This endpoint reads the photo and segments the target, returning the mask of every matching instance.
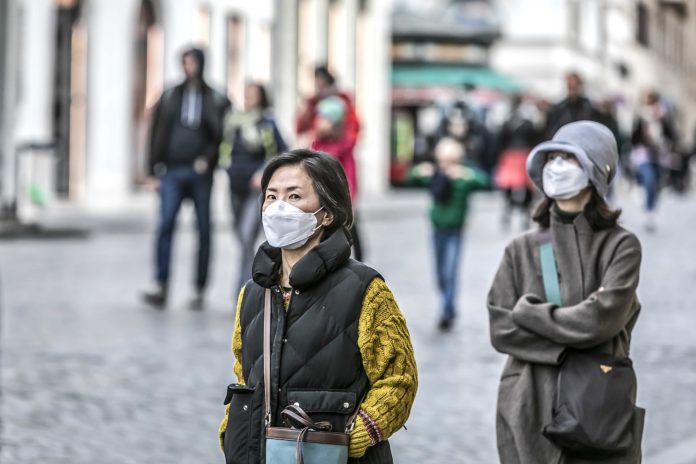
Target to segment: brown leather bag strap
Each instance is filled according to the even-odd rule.
[[[271,425],[271,420],[270,379],[270,369],[271,347],[270,337],[271,325],[271,291],[268,287],[265,291],[263,322],[263,353],[264,387],[265,417],[265,426],[267,427]]]
[[[288,419],[293,422],[302,425],[296,428],[308,428],[313,431],[324,431],[329,432],[333,429],[331,423],[327,421],[323,421],[315,422],[300,406],[290,405],[281,411],[281,415],[284,419]]]
[[[304,464],[303,456],[302,451],[302,441],[303,443],[305,437],[309,430],[307,427],[302,430],[298,436],[296,443],[296,464]]]
[[[350,415],[346,424],[345,433],[350,434],[354,428],[358,416],[361,408],[362,403],[367,395],[366,393],[357,403],[355,411]]]

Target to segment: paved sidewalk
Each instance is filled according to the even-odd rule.
[[[222,213],[216,227],[209,307],[203,313],[188,311],[195,246],[190,210],[180,225],[175,252],[176,264],[171,306],[161,313],[141,305],[137,294],[147,284],[151,269],[155,202],[144,197],[139,210],[86,215],[79,211],[52,220],[85,224],[92,230],[87,239],[0,241],[0,301],[2,305],[2,432],[0,456],[2,463],[31,464],[49,459],[52,464],[210,463],[223,462],[216,441],[216,426],[223,413],[222,401],[226,385],[233,380],[230,348],[237,249]],[[438,304],[430,254],[430,231],[426,216],[427,198],[424,192],[395,192],[381,198],[366,198],[361,212],[369,263],[384,274],[407,318],[417,355],[421,387],[406,430],[400,430],[391,441],[397,464],[444,463],[496,464],[494,417],[497,383],[504,358],[490,347],[485,296],[506,242],[515,234],[499,230],[500,199],[497,195],[479,194],[473,203],[460,276],[459,320],[454,332],[443,336],[435,330]],[[640,291],[643,311],[634,334],[633,354],[639,379],[639,404],[647,408],[644,450],[646,464],[696,463],[694,436],[696,429],[696,314],[689,289],[696,284],[696,199],[663,196],[660,228],[653,236],[642,232],[637,202],[631,192],[619,191],[627,228],[638,231],[644,250]]]

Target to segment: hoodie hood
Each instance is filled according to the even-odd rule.
[[[195,47],[187,50],[181,56],[190,56],[194,58],[198,64],[198,75],[197,77],[203,80],[205,64],[205,54],[203,50]]]

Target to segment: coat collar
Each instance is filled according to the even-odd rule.
[[[593,233],[593,229],[584,213],[579,213],[571,223],[569,223],[562,218],[557,206],[554,204],[550,209],[550,226],[551,230],[566,227],[573,227],[580,234],[584,235]]]
[[[322,280],[326,275],[336,270],[348,260],[351,252],[350,243],[342,227],[333,233],[305,254],[294,266],[289,277],[290,285],[294,288],[302,290],[310,287]],[[270,246],[268,242],[264,242],[260,247],[255,257],[252,269],[253,281],[266,289],[278,283],[278,276],[282,263],[281,249]]]
[[[565,305],[572,305],[582,301],[584,296],[583,291],[585,284],[585,263],[582,255],[583,251],[591,249],[590,245],[594,236],[592,228],[584,213],[580,213],[572,222],[564,221],[555,205],[550,208],[550,230],[558,271],[561,276],[572,276],[577,282],[571,285],[561,285],[561,292],[562,300]]]

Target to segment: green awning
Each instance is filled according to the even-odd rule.
[[[392,67],[391,81],[393,87],[420,87],[443,86],[462,86],[466,84],[484,88],[490,88],[506,92],[514,92],[522,90],[522,86],[513,80],[488,68],[479,67],[430,65],[420,66],[397,66]]]

